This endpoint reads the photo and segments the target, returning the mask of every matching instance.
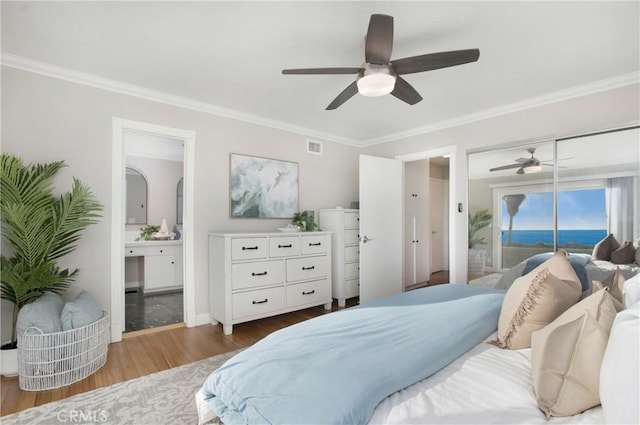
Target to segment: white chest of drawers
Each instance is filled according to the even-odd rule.
[[[359,296],[359,209],[320,209],[319,214],[319,226],[323,230],[332,232],[332,259],[333,263],[332,286],[332,296],[338,300],[338,306],[342,307],[346,306],[346,299]]]
[[[331,309],[331,232],[305,232],[301,233],[233,233],[227,234],[209,233],[209,265],[210,315],[212,324],[222,323],[224,333],[228,335],[232,333],[233,325],[240,323],[323,304],[326,309]]]

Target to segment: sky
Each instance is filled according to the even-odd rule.
[[[606,229],[605,193],[604,189],[590,189],[583,190],[562,191],[558,193],[558,229],[565,230],[577,229],[581,230],[592,229]],[[539,192],[537,193],[528,193],[513,220],[513,230],[548,230],[553,229],[553,192]],[[502,229],[508,229],[509,217],[504,201],[502,207]]]

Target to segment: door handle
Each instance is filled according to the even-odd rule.
[[[368,238],[365,234],[361,239],[362,243],[366,243],[373,240],[372,238]]]

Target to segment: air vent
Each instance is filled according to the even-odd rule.
[[[311,140],[307,140],[307,152],[310,153],[320,155],[324,154],[323,153],[323,143],[318,141]]]

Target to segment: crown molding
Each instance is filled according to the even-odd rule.
[[[425,134],[445,129],[513,113],[546,105],[576,98],[621,87],[640,83],[640,72],[633,72],[581,85],[512,103],[493,108],[486,109],[450,119],[392,134],[380,138],[370,139],[361,143],[361,147],[376,145]]]
[[[75,83],[174,106],[290,132],[322,140],[358,147],[367,147],[417,136],[529,109],[621,87],[640,83],[640,72],[633,72],[551,93],[496,107],[487,109],[381,137],[365,140],[354,140],[281,121],[274,120],[211,104],[101,77],[11,54],[3,53],[0,58],[2,65]]]
[[[357,141],[280,121],[274,120],[195,100],[109,79],[31,59],[12,54],[2,53],[1,58],[1,65],[54,78],[143,99],[178,107],[277,129],[323,140],[354,146],[360,145]]]

